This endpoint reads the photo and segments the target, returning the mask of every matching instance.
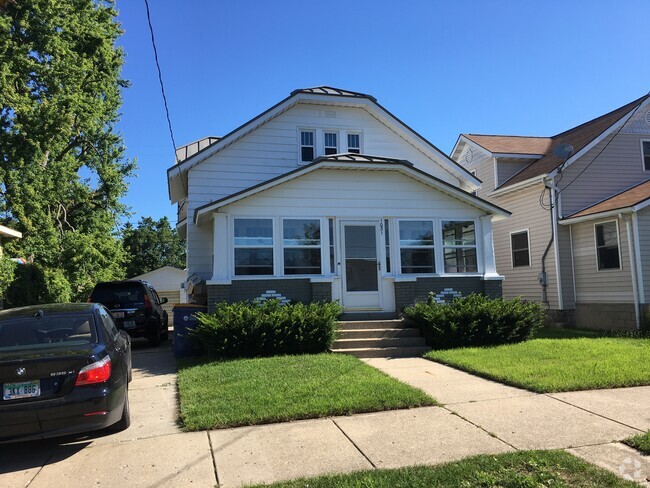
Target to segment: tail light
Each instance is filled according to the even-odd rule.
[[[110,357],[106,356],[101,360],[84,367],[79,372],[74,386],[79,386],[106,382],[110,378],[112,367]]]
[[[152,303],[148,295],[145,294],[144,299],[144,303],[145,309],[150,310],[154,309],[153,308]]]

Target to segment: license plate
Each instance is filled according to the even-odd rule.
[[[34,381],[15,383],[5,383],[4,385],[3,400],[9,400],[33,397],[37,397],[40,396],[40,380],[34,380]]]
[[[135,321],[124,321],[123,324],[125,329],[135,328],[135,325],[136,327]]]
[[[124,312],[120,312],[122,311],[118,312],[112,312],[113,316],[116,318],[124,318]]]

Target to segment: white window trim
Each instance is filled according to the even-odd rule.
[[[326,150],[333,147],[335,148],[334,154],[339,154],[340,150],[341,131],[337,130],[332,129],[332,130],[323,129],[322,134],[323,132],[323,156],[327,155]],[[326,134],[335,134],[336,138],[336,146],[326,146]]]
[[[303,165],[310,164],[318,157],[317,144],[318,133],[317,129],[313,128],[303,127],[299,127],[297,132],[298,148],[298,157],[297,157],[299,165]],[[302,140],[302,132],[311,132],[313,135],[313,153],[313,157],[312,161],[302,161],[302,147],[303,149]],[[310,147],[309,145],[304,147]]]
[[[399,271],[398,276],[418,277],[434,277],[441,276],[440,269],[440,259],[438,255],[440,250],[440,246],[436,234],[436,218],[398,218],[396,221],[397,233],[395,237],[397,244],[397,251],[399,267],[397,268]],[[407,246],[403,247],[400,242],[399,228],[401,222],[413,222],[415,221],[423,221],[432,223],[433,241],[433,245],[421,246]],[[432,273],[404,273],[402,269],[401,256],[401,250],[404,249],[418,249],[416,248],[426,249],[433,248],[434,254],[434,268],[436,271]]]
[[[618,219],[612,219],[599,222],[593,223],[594,246],[596,261],[596,272],[615,272],[623,270],[623,263],[621,249],[620,229],[619,226]],[[619,268],[613,268],[599,269],[598,246],[597,241],[596,226],[614,222],[616,225],[617,238],[617,242],[619,261]]]
[[[230,219],[230,236],[231,234],[230,245],[232,246],[230,254],[232,260],[230,272],[232,277],[236,279],[246,278],[251,279],[258,279],[278,276],[277,275],[277,255],[275,247],[277,231],[275,218],[271,217],[232,216]],[[235,255],[236,249],[257,249],[260,248],[270,248],[273,252],[273,274],[269,275],[236,275],[236,262]],[[271,220],[272,224],[272,239],[273,243],[271,246],[265,245],[235,245],[235,220]]]
[[[532,267],[532,256],[531,252],[530,231],[529,227],[524,229],[516,230],[509,233],[509,240],[511,263],[511,269],[520,268],[528,268]],[[514,266],[514,257],[513,253],[514,251],[512,245],[512,237],[513,235],[522,233],[526,232],[527,236],[528,248],[528,252],[529,262],[528,266]]]
[[[645,164],[645,160],[643,146],[644,142],[649,143],[650,145],[650,139],[640,139],[641,162],[642,166],[642,171],[646,173],[650,173],[650,169],[646,169]]]
[[[359,137],[359,144],[358,151],[359,149],[359,154],[363,154],[364,153],[363,148],[363,133],[360,131],[358,131],[349,130],[344,132],[345,136],[346,152],[350,152],[350,148],[348,144],[348,135],[358,135]],[[358,148],[354,148],[352,149],[356,149]]]
[[[442,262],[443,266],[441,275],[446,276],[473,276],[481,274],[480,272],[481,268],[481,264],[479,252],[479,241],[478,237],[479,231],[479,225],[477,219],[450,219],[440,219],[440,236],[442,244]],[[444,257],[444,251],[446,248],[455,249],[476,249],[476,267],[478,269],[474,272],[447,272]],[[474,238],[475,244],[471,245],[444,245],[443,227],[446,222],[473,222],[474,226]]]
[[[297,278],[325,277],[330,275],[325,273],[325,252],[327,252],[327,261],[329,264],[329,241],[327,246],[324,245],[324,227],[329,225],[326,218],[322,217],[306,216],[292,216],[290,217],[279,217],[279,234],[282,238],[279,244],[280,271],[279,276]],[[294,248],[308,248],[315,249],[320,248],[321,260],[321,273],[317,274],[285,274],[284,251],[286,249],[291,249]],[[317,220],[320,224],[320,245],[284,246],[284,220]],[[329,233],[327,229],[327,234]]]

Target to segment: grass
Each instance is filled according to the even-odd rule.
[[[334,354],[286,356],[199,363],[186,361],[179,364],[178,383],[180,401],[181,419],[186,430],[199,430],[276,422],[366,412],[406,408],[436,404],[435,400],[419,390],[402,383],[350,356]]]
[[[598,330],[571,328],[549,327],[543,327],[536,332],[534,336],[535,339],[561,339],[580,338],[584,337],[591,338],[598,338],[603,336],[603,332]]]
[[[585,488],[608,487],[633,487],[637,485],[617,477],[613,474],[589,464],[563,451],[527,451],[497,455],[483,455],[448,464],[430,467],[426,466],[387,470],[377,470],[338,475],[332,475],[277,483],[269,486],[280,488],[425,488],[442,486],[463,488],[486,487],[510,487],[514,488],[543,487],[570,487]]]
[[[466,348],[432,351],[426,354],[425,358],[437,361],[497,381],[537,392],[552,392],[650,385],[650,339],[608,338],[595,338],[581,337],[570,339],[535,339],[517,344],[480,348]]]
[[[645,455],[650,455],[650,430],[644,434],[640,434],[625,440],[624,443],[638,450]]]

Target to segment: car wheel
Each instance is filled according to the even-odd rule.
[[[157,323],[152,325],[151,329],[150,334],[148,337],[149,344],[152,346],[156,346],[160,345],[161,341],[161,332],[159,327]]]
[[[119,432],[125,430],[129,427],[131,422],[130,415],[130,411],[128,395],[128,385],[125,394],[125,399],[123,411],[122,416],[118,422],[113,425],[109,428],[112,432]]]

